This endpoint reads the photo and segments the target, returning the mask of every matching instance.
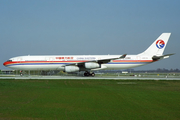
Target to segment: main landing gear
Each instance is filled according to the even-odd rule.
[[[95,73],[93,71],[92,73],[87,71],[84,73],[84,76],[90,76],[94,77],[95,75]]]

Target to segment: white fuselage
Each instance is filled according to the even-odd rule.
[[[103,59],[114,58],[121,56],[119,55],[52,55],[48,56],[21,56],[12,58],[5,62],[4,65],[12,69],[19,70],[64,70],[64,66],[68,65],[69,64],[85,62],[91,61],[95,61]],[[152,62],[154,62],[150,56],[145,56],[131,55],[127,55],[125,58],[121,59],[111,60],[110,62],[103,64],[98,68],[90,69],[92,70],[111,69],[124,69],[136,67],[148,64]]]

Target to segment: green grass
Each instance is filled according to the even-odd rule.
[[[180,81],[148,81],[126,80],[60,80],[0,80],[0,119],[70,119],[68,120],[75,119],[103,119],[101,120],[112,119],[116,120],[119,119],[158,119],[175,120],[180,119]]]

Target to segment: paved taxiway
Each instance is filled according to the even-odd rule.
[[[89,77],[73,76],[21,76],[23,77],[19,76],[11,76],[9,77],[0,77],[0,79],[50,79],[48,80],[52,79],[56,80],[60,79],[58,80],[65,79],[71,79],[78,80],[82,80],[93,79],[91,80],[95,79],[106,80],[180,80],[180,78],[176,78],[172,77],[171,79],[171,77],[165,78],[158,78],[150,77],[152,78],[142,77]]]

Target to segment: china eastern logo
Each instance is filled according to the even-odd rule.
[[[161,49],[164,48],[165,44],[166,43],[162,40],[158,40],[156,43],[157,48]]]

